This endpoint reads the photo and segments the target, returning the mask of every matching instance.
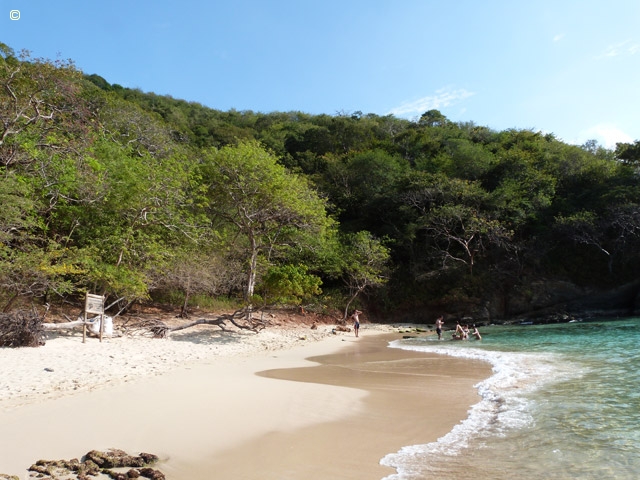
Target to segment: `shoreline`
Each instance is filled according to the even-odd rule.
[[[402,334],[389,334],[355,339],[345,350],[309,359],[319,365],[292,369],[281,369],[258,372],[258,375],[273,379],[298,382],[313,382],[340,388],[355,388],[367,393],[347,417],[312,425],[289,432],[271,432],[236,449],[228,449],[215,457],[219,460],[211,463],[211,470],[222,474],[221,478],[252,478],[251,473],[259,470],[261,479],[303,478],[309,480],[332,478],[360,480],[381,479],[396,473],[395,469],[379,464],[383,457],[406,446],[434,442],[467,417],[468,409],[480,400],[474,385],[491,375],[491,367],[483,362],[389,348],[389,341],[401,338]],[[334,408],[334,403],[324,408]]]
[[[43,393],[37,390],[26,398],[14,395],[21,388],[0,389],[0,426],[7,446],[0,455],[0,473],[21,474],[38,459],[77,459],[91,449],[119,448],[134,454],[143,451],[158,454],[162,461],[157,467],[170,478],[210,479],[213,470],[218,478],[245,478],[259,470],[261,478],[283,478],[282,469],[298,468],[300,479],[327,478],[326,464],[343,473],[339,478],[379,478],[395,472],[378,464],[383,456],[405,445],[433,441],[453,428],[478,399],[473,385],[490,374],[490,367],[465,360],[457,362],[434,355],[427,360],[438,373],[406,374],[405,358],[426,355],[388,348],[388,338],[400,338],[391,327],[364,325],[359,338],[303,328],[267,332],[238,339],[199,332],[199,342],[127,339],[109,339],[118,349],[106,349],[96,341],[89,349],[96,349],[101,358],[121,369],[123,350],[129,349],[129,368],[119,380],[95,378],[96,384],[73,389],[73,379],[64,379],[63,388]],[[70,346],[68,342],[53,356],[43,355],[54,372],[78,369],[77,354],[86,344]],[[37,357],[33,371],[41,375],[42,360],[35,350],[15,354],[0,350],[1,357]],[[397,370],[379,374],[365,371],[372,365],[390,365]],[[357,359],[369,358],[366,370]],[[8,380],[6,371],[0,375],[1,385]],[[426,383],[415,389],[415,378]],[[16,364],[20,374],[27,367]],[[140,367],[142,374],[130,373]],[[411,436],[404,430],[411,425]]]

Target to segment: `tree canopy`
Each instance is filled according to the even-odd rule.
[[[10,310],[18,300],[75,300],[88,290],[129,301],[164,300],[168,289],[177,292],[184,312],[191,294],[227,295],[250,304],[256,302],[339,304],[342,310],[355,304],[387,316],[394,312],[444,308],[464,314],[489,309],[494,317],[514,315],[514,294],[526,299],[532,285],[556,279],[595,289],[613,288],[640,278],[640,194],[638,141],[609,150],[592,141],[580,146],[566,144],[549,134],[527,130],[496,131],[476,124],[451,122],[438,110],[430,110],[414,121],[359,112],[313,115],[301,112],[220,111],[197,103],[113,85],[98,75],[84,75],[69,61],[39,59],[1,44],[0,57],[0,309]]]

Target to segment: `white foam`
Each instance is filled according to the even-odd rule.
[[[390,342],[390,347],[441,354],[490,362],[494,375],[476,385],[481,401],[470,408],[468,417],[447,434],[433,443],[403,447],[399,452],[385,456],[380,463],[396,469],[398,473],[384,478],[387,480],[396,480],[413,478],[424,470],[425,459],[432,455],[454,457],[468,446],[470,441],[489,436],[504,436],[508,430],[524,428],[532,424],[533,419],[530,413],[532,406],[531,394],[544,386],[554,382],[581,375],[585,372],[559,354],[523,353],[493,351],[474,347],[462,348],[456,345],[438,345],[438,346],[410,344],[400,341]]]

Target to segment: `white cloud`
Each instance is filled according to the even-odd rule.
[[[446,87],[436,91],[434,95],[427,96],[413,101],[404,102],[399,106],[392,109],[389,113],[400,117],[404,117],[421,114],[432,109],[441,109],[455,104],[475,94],[464,89],[454,89]]]
[[[564,38],[565,34],[563,33],[559,34],[558,34],[553,37],[553,42],[558,42]]]
[[[622,42],[608,46],[605,52],[596,58],[614,57],[624,55],[634,55],[640,51],[640,44],[639,44],[629,39]]]
[[[609,149],[614,149],[617,143],[633,143],[633,138],[613,124],[599,124],[582,131],[578,135],[578,140],[574,144],[583,144],[588,140],[597,140],[598,143]]]

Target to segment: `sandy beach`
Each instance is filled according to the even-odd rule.
[[[389,341],[400,336],[395,327],[364,324],[359,339],[348,333],[331,334],[331,326],[271,327],[259,333],[224,332],[208,326],[163,340],[140,337],[89,339],[83,345],[81,334],[51,336],[43,348],[0,349],[0,436],[0,472],[28,478],[26,469],[38,459],[77,459],[92,449],[119,448],[131,453],[148,452],[161,456],[157,467],[171,479],[304,478],[309,480],[327,478],[377,479],[395,472],[378,464],[383,456],[406,445],[437,440],[467,415],[468,407],[479,400],[473,385],[490,374],[489,365],[386,348]]]

